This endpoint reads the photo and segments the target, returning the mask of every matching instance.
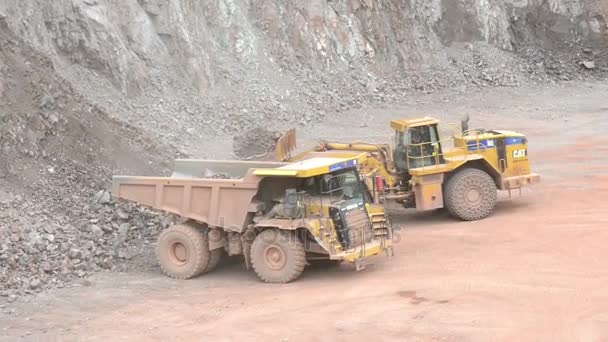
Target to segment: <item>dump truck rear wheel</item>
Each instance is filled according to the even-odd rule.
[[[220,261],[223,254],[223,250],[222,248],[218,248],[209,252],[209,262],[207,268],[205,272],[210,272],[214,270],[216,268]]]
[[[203,273],[208,267],[210,259],[210,255],[207,237],[202,230],[194,225],[187,224],[173,225],[165,230],[159,235],[156,252],[160,267],[165,274],[173,278],[180,279],[189,279]]]
[[[294,232],[282,231],[275,229],[270,229],[264,231],[257,235],[251,247],[251,260],[253,269],[261,280],[270,283],[287,283],[296,279],[300,276],[304,269],[306,263],[304,246],[300,240]]]
[[[466,168],[459,171],[450,178],[447,183],[445,189],[445,206],[451,215],[462,220],[471,221],[485,218],[493,212],[497,201],[497,187],[492,177],[482,170],[470,168]]]

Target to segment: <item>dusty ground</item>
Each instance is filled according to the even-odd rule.
[[[473,113],[473,126],[517,129],[529,135],[533,168],[544,176],[544,182],[511,202],[503,198],[495,215],[481,221],[466,223],[428,214],[394,213],[394,220],[402,226],[394,258],[376,257],[365,271],[357,272],[345,265],[337,269],[307,270],[299,281],[286,285],[268,285],[260,283],[252,272],[245,272],[240,265],[228,265],[207,276],[190,281],[172,281],[156,272],[142,273],[101,273],[93,277],[81,287],[56,290],[7,305],[0,316],[0,340],[202,340],[361,340],[368,339],[393,340],[567,340],[596,341],[608,339],[608,293],[603,289],[608,280],[605,243],[608,239],[608,149],[608,83],[577,83],[544,88],[493,89],[466,95],[453,91],[414,98],[408,107],[362,110],[330,117],[328,121],[301,132],[301,138],[312,141],[320,137],[382,139],[389,134],[388,119],[394,117],[430,114],[453,121],[466,112]],[[334,131],[340,120],[347,120],[342,131]]]

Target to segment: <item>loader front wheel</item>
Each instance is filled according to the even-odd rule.
[[[290,231],[283,231],[276,229],[268,229],[257,235],[251,246],[251,257],[252,267],[260,279],[268,283],[287,283],[296,279],[300,276],[304,269],[306,263],[304,246],[296,234]]]
[[[203,230],[194,224],[181,224],[172,226],[164,230],[159,236],[156,251],[159,264],[163,272],[170,277],[178,279],[189,279],[203,273],[208,268],[210,256],[208,241],[207,237]]]
[[[451,215],[462,220],[469,221],[478,220],[486,217],[494,211],[497,199],[497,187],[492,177],[482,170],[471,168],[468,168],[457,171],[447,182],[444,195],[445,199],[445,206]]]

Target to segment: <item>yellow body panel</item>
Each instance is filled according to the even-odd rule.
[[[510,131],[499,130],[495,131],[456,136],[454,138],[454,144],[459,149],[465,151],[472,146],[475,151],[498,176],[497,183],[499,189],[505,190],[528,185],[539,181],[538,175],[531,173],[531,169],[528,156],[527,147],[527,143],[523,134]],[[498,141],[504,141],[504,153],[499,152]],[[506,179],[510,179],[509,188],[504,185]],[[468,151],[469,155],[472,153]]]
[[[389,240],[392,240],[392,228],[386,239],[375,239],[351,250],[345,251],[337,239],[337,232],[333,220],[329,218],[329,207],[330,199],[315,198],[314,201],[306,203],[306,217],[319,217],[319,219],[311,220],[307,220],[307,228],[311,234],[319,244],[329,255],[331,259],[342,259],[348,261],[355,261],[370,255],[374,255],[392,245]],[[385,217],[384,205],[372,204],[366,204],[365,209],[369,217],[372,224],[372,229],[374,228],[372,218],[376,217]],[[372,253],[376,247],[380,247],[378,251]],[[360,251],[366,251],[363,255]]]
[[[369,244],[357,248],[353,251],[349,251],[341,253],[331,258],[334,259],[341,259],[350,262],[356,262],[361,259],[372,256],[377,255],[382,252],[392,248],[393,244],[391,240],[387,240],[383,242],[375,241]]]
[[[420,176],[414,176],[411,181],[415,192],[416,209],[420,210],[429,210],[441,208],[443,207],[443,190],[442,186],[444,179],[444,173],[438,173],[436,174],[432,174]]]
[[[325,156],[323,157],[316,157],[295,162],[276,168],[259,168],[254,170],[254,175],[259,176],[273,176],[282,177],[284,176],[300,178],[307,178],[330,173],[340,169],[352,167],[356,167],[357,163],[357,159],[339,158]]]
[[[340,150],[316,151],[312,150],[303,154],[297,159],[295,158],[290,160],[294,161],[299,160],[307,160],[318,157],[323,158],[328,158],[351,159],[355,159],[359,163],[367,159],[368,154],[364,152],[360,151],[350,150]]]
[[[530,174],[531,171],[527,151],[527,146],[524,144],[517,144],[513,145],[507,146],[506,151],[506,157],[507,167],[504,173],[503,172],[503,177],[510,177],[522,175]]]
[[[312,219],[307,222],[307,228],[321,248],[331,256],[336,254],[342,252],[342,247],[335,237],[335,228],[334,224],[332,220],[327,218],[329,216],[325,216],[317,219]]]
[[[276,176],[295,177],[298,175],[298,171],[294,170],[290,170],[270,169],[256,169],[253,173],[257,176]]]
[[[461,154],[459,155],[453,155],[450,157],[445,157],[445,163],[440,164],[409,169],[410,175],[419,177],[422,176],[441,173],[447,173],[452,171],[466,163],[473,160],[477,160],[482,158],[482,156],[475,154],[468,155],[466,154]]]
[[[403,132],[408,128],[414,127],[425,126],[434,124],[438,124],[439,122],[438,120],[430,117],[424,117],[420,118],[406,119],[391,120],[391,128],[395,129],[395,130]]]
[[[374,157],[366,155],[359,163],[359,173],[371,182],[372,181],[371,177],[375,175],[382,176],[385,180],[388,186],[392,187],[396,185],[397,180],[384,165],[381,161]],[[373,188],[372,184],[368,183],[368,188]]]
[[[383,215],[385,213],[384,206],[376,204],[369,204],[369,202],[366,206],[368,214],[371,216],[375,214],[381,214]]]

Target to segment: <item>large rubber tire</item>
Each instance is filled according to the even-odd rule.
[[[268,283],[287,283],[296,279],[300,276],[304,269],[306,264],[305,251],[304,246],[300,240],[294,232],[287,231],[283,231],[276,229],[268,229],[257,235],[252,244],[250,253],[252,266],[254,270],[260,279]]]
[[[207,236],[202,229],[193,224],[180,224],[169,227],[159,235],[156,251],[158,262],[163,272],[170,277],[178,279],[189,279],[203,273],[208,268],[210,256]]]
[[[471,168],[466,168],[458,171],[449,178],[445,187],[444,196],[444,200],[445,206],[451,215],[459,219],[467,221],[479,220],[488,216],[494,211],[497,199],[497,188],[495,183],[491,176],[482,170]]]
[[[218,248],[211,251],[210,251],[209,255],[209,260],[207,268],[205,271],[205,273],[213,271],[218,265],[222,257],[223,253],[223,248]]]

